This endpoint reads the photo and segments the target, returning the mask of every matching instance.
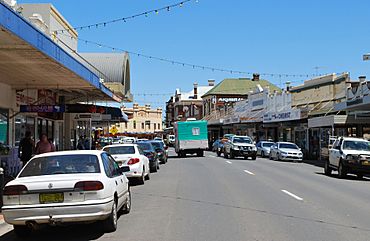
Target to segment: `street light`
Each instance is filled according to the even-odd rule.
[[[370,53],[365,54],[363,56],[363,60],[365,61],[369,61],[370,59]]]

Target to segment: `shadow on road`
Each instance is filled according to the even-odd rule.
[[[362,182],[369,182],[370,180],[368,177],[362,178],[360,179],[356,177],[358,176],[349,174],[346,176],[347,177],[342,179],[343,180],[359,181]],[[340,179],[342,178],[337,177],[339,176],[335,174],[331,174],[331,175],[327,177],[338,179]],[[315,172],[315,174],[319,175],[328,176],[324,174],[326,173],[320,172]]]
[[[0,237],[0,241],[19,241],[23,240],[40,241],[82,241],[95,240],[100,238],[104,234],[101,230],[98,223],[94,224],[84,225],[76,225],[64,227],[52,227],[46,226],[41,229],[37,231],[32,233],[29,237],[21,238],[17,237],[13,230],[1,236]]]

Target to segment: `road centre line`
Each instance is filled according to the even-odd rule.
[[[256,175],[254,173],[247,170],[244,170],[244,172],[251,175]]]
[[[300,201],[304,201],[302,200],[304,199],[286,190],[281,190],[281,191],[290,196]]]
[[[230,161],[226,161],[226,163],[231,164],[233,163]]]

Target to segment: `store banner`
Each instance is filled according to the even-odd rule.
[[[271,113],[272,112],[264,114],[263,118],[263,122],[265,123],[274,122],[288,121],[301,119],[301,113],[300,109],[295,109],[291,110],[288,110],[279,112]]]
[[[43,113],[60,113],[65,112],[65,106],[63,105],[20,105],[20,112],[24,112]]]

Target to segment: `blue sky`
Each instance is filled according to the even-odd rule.
[[[159,13],[95,29],[79,31],[79,37],[103,43],[111,46],[160,57],[202,65],[234,69],[248,72],[304,74],[316,74],[315,67],[319,67],[318,73],[350,72],[352,79],[357,79],[360,74],[370,76],[370,62],[362,62],[362,55],[370,51],[370,28],[369,17],[370,1],[364,0],[349,1],[339,0],[313,0],[307,1],[285,0],[230,0],[226,1],[212,0],[201,0],[188,3],[182,7]],[[208,79],[214,79],[218,82],[227,77],[251,77],[244,75],[198,70],[131,56],[131,84],[135,99],[139,104],[150,103],[154,106],[162,106],[169,97],[168,93],[174,93],[176,88],[186,91],[191,90],[193,83],[206,84]],[[18,3],[51,2],[73,26],[83,25],[127,16],[175,3],[180,0],[91,0],[87,1],[57,0],[42,1],[38,0],[22,0]],[[305,78],[284,77],[262,77],[276,84],[292,81],[297,85]],[[80,42],[79,51],[83,52],[110,51],[91,45]],[[153,96],[149,94],[164,94]]]

